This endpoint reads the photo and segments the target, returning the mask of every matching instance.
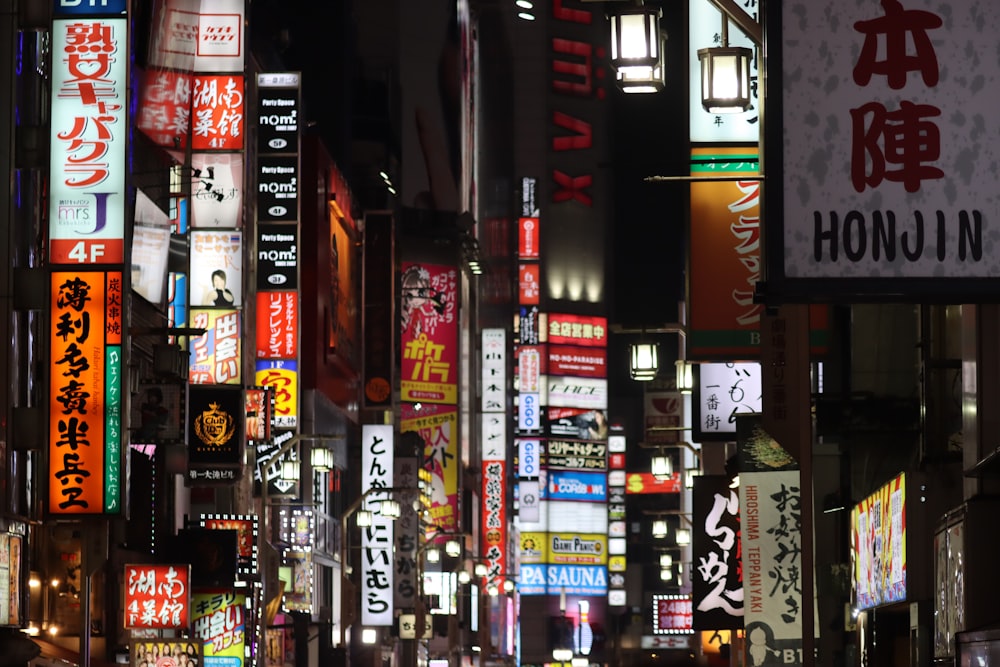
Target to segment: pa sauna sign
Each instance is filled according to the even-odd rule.
[[[993,181],[1000,162],[1000,117],[994,112],[1000,69],[994,56],[995,39],[980,27],[1000,21],[1000,3],[949,2],[947,14],[932,0],[871,1],[859,4],[820,0],[808,3],[786,4],[768,20],[779,23],[780,46],[772,57],[771,69],[779,68],[776,85],[781,93],[775,138],[766,149],[780,153],[781,181],[768,189],[778,247],[770,247],[770,271],[779,291],[784,280],[789,293],[917,294],[925,291],[995,289],[980,279],[1000,277],[1000,200]]]

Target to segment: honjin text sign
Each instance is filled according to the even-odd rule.
[[[1000,230],[1000,197],[996,196],[993,173],[1000,144],[1000,119],[995,112],[996,82],[1000,70],[995,55],[995,35],[981,27],[1000,23],[1000,5],[962,0],[942,5],[931,0],[853,3],[822,1],[782,4],[780,34],[782,154],[783,187],[777,188],[784,203],[782,247],[773,252],[786,279],[833,279],[822,284],[821,290],[842,290],[839,279],[886,279],[876,283],[858,281],[851,287],[862,294],[902,288],[914,292],[919,278],[926,285],[954,284],[954,280],[1000,276],[1000,255],[990,249]]]

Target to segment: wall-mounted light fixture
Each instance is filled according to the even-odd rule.
[[[662,539],[666,537],[668,533],[668,525],[666,519],[655,519],[652,523],[651,530],[653,538]]]
[[[658,453],[651,457],[650,467],[650,471],[654,478],[660,481],[666,480],[671,478],[673,474],[673,465],[672,458],[662,450],[659,450]]]
[[[314,446],[311,451],[310,456],[311,464],[314,470],[322,472],[328,472],[333,469],[333,452],[328,448],[320,446]]]
[[[298,482],[300,478],[300,461],[287,459],[282,462],[281,467],[280,476],[281,480],[288,482]]]
[[[660,7],[646,7],[641,4],[615,8],[609,17],[611,25],[611,64],[616,73],[617,83],[624,92],[637,93],[652,93],[664,89],[664,73],[660,21],[662,14]]]

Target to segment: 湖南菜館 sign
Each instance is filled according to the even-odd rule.
[[[1000,198],[995,189],[995,169],[1000,153],[1000,117],[994,112],[1000,69],[995,55],[995,36],[981,27],[1000,23],[1000,4],[961,0],[943,5],[930,0],[854,3],[820,0],[807,3],[785,3],[768,17],[770,34],[781,36],[769,48],[768,85],[781,92],[778,112],[769,114],[767,162],[780,170],[780,182],[767,190],[769,230],[768,284],[778,299],[802,300],[818,294],[897,295],[945,294],[956,291],[1000,291],[997,282],[980,280],[1000,276],[1000,255],[993,247],[1000,235]]]

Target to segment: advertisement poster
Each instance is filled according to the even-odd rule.
[[[862,501],[852,510],[852,550],[854,561],[853,574],[856,597],[855,605],[860,609],[867,609],[906,599],[906,501],[905,474],[901,474]]]
[[[131,643],[131,667],[202,667],[201,645],[198,641],[191,639],[168,640],[134,639]]]
[[[448,532],[458,532],[458,493],[459,471],[458,456],[457,411],[454,407],[446,406],[425,405],[418,411],[411,405],[403,404],[401,408],[400,433],[414,432],[418,435],[423,443],[423,468],[430,473],[431,487],[431,522],[437,530]]]
[[[256,359],[297,359],[299,333],[298,329],[299,301],[299,293],[294,291],[279,291],[266,292],[262,291],[257,293],[256,337]]]
[[[241,384],[241,344],[242,338],[240,312],[233,310],[210,310],[192,309],[190,315],[192,327],[205,329],[207,333],[190,339],[190,351],[189,384]]]
[[[242,233],[237,231],[192,231],[190,235],[190,305],[230,308],[242,305]]]
[[[706,440],[733,440],[736,432],[736,415],[762,413],[762,403],[761,364],[757,362],[695,363],[696,377],[693,408],[696,412],[695,440],[699,442]]]
[[[194,71],[199,72],[225,72],[242,73],[244,69],[245,52],[244,17],[245,7],[244,0],[212,0],[207,7],[197,14],[197,29],[194,33]]]
[[[582,408],[564,408],[550,407],[544,410],[544,419],[543,430],[548,436],[607,442],[609,429],[605,410],[590,410]]]
[[[401,278],[401,400],[406,402],[436,403],[452,405],[457,403],[458,339],[457,268],[451,266],[403,262]]]
[[[192,604],[192,636],[201,641],[205,667],[242,667],[245,650],[246,617],[248,613],[245,594],[236,594],[233,590],[205,591],[200,590],[193,595]]]
[[[299,397],[299,377],[297,361],[277,360],[258,360],[256,364],[255,385],[270,388],[273,399],[273,425],[277,428],[294,428],[298,425]]]

